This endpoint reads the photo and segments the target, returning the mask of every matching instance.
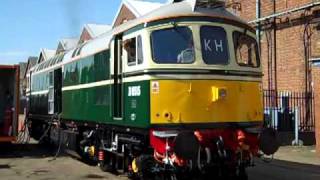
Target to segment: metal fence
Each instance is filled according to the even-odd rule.
[[[264,112],[265,126],[269,127],[273,127],[279,131],[294,131],[296,125],[300,132],[314,132],[315,128],[315,123],[314,100],[314,96],[312,92],[298,92],[284,91],[264,90]]]

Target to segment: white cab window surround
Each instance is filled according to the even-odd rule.
[[[143,45],[141,35],[137,35],[139,36],[136,36],[126,40],[124,40],[123,44],[124,52],[123,56],[125,61],[126,64],[127,62],[127,66],[134,66],[139,65],[143,63]]]

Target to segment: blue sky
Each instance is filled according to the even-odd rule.
[[[73,37],[79,36],[83,24],[90,23],[107,24],[111,24],[121,2],[121,0],[1,0],[0,11],[0,64],[15,64],[19,62],[26,61],[27,57],[32,56],[38,56],[40,48],[56,49],[58,40],[62,38]],[[149,0],[148,1],[165,2],[168,0]]]

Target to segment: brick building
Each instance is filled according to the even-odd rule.
[[[38,57],[37,64],[38,64],[49,59],[55,55],[56,51],[54,50],[42,48],[41,50],[40,48],[40,53]]]
[[[307,131],[316,132],[317,144],[317,149],[320,153],[320,67],[313,64],[320,59],[320,2],[313,0],[229,0],[229,4],[233,12],[237,14],[248,22],[257,29],[257,35],[260,35],[261,61],[262,61],[264,77],[263,78],[263,86],[273,98],[279,99],[279,94],[284,94],[288,97],[298,94],[302,94],[301,98],[305,98],[303,102],[296,105],[303,108],[300,112],[300,118],[304,120],[299,123],[299,131]],[[280,97],[280,101],[275,100],[277,105],[272,105],[277,106],[285,100]],[[299,101],[293,98],[292,101]],[[293,102],[286,102],[290,104]]]
[[[27,99],[26,94],[26,90],[29,85],[29,81],[27,77],[27,74],[30,69],[34,66],[35,66],[38,60],[38,57],[37,57],[32,56],[28,57],[24,70],[20,69],[20,92],[21,90],[20,99],[20,108],[19,113],[22,114],[23,114],[25,109],[27,105],[26,103]]]
[[[127,21],[132,20],[139,17],[144,15],[160,7],[165,4],[155,2],[151,2],[136,0],[123,0],[119,7],[112,24],[112,27],[115,27]]]
[[[59,41],[58,46],[56,50],[56,54],[62,53],[66,51],[70,50],[76,47],[78,42],[78,38],[65,38],[60,40]]]
[[[78,44],[81,44],[87,41],[97,37],[102,34],[112,29],[110,25],[100,24],[85,24],[83,27],[81,34],[79,38]]]

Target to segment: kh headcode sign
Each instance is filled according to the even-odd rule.
[[[226,33],[224,29],[220,27],[204,26],[200,29],[201,38],[202,52],[204,60],[207,64],[227,64],[228,62],[228,53],[229,55],[228,48],[228,44],[226,36]]]

